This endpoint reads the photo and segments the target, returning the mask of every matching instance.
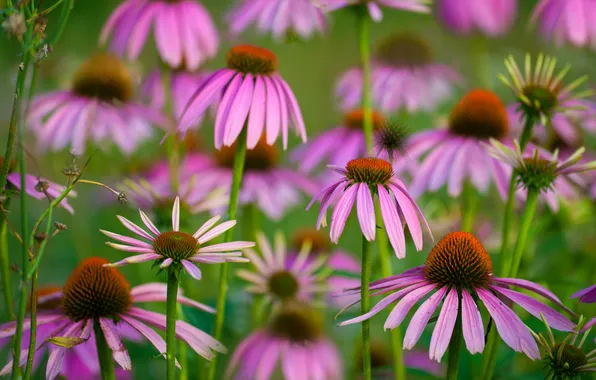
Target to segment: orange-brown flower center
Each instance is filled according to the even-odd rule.
[[[326,253],[329,249],[331,245],[328,235],[322,232],[312,228],[304,228],[295,232],[292,240],[292,244],[294,249],[298,250],[308,241],[311,245],[311,252],[315,254],[320,253]]]
[[[371,186],[375,186],[379,184],[385,185],[389,182],[393,175],[393,169],[390,163],[382,159],[370,157],[360,158],[349,161],[346,166],[347,173],[346,176],[352,181],[360,183],[366,183]]]
[[[468,137],[473,137],[483,139],[494,138],[499,139],[507,135],[509,128],[509,122],[506,108],[501,100],[497,95],[490,91],[482,89],[476,89],[468,92],[452,110],[449,121],[449,128],[452,133]]]
[[[269,331],[274,335],[282,339],[286,339],[292,342],[299,343],[312,342],[319,338],[323,332],[321,321],[316,312],[308,305],[298,302],[290,302],[283,305],[282,309],[274,316],[269,326]]]
[[[438,284],[442,286],[448,286],[460,289],[464,288],[469,290],[481,287],[482,289],[488,285],[493,270],[491,260],[486,250],[477,238],[470,233],[464,232],[454,232],[447,235],[436,244],[429,254],[425,262],[425,273],[426,277],[430,282]]]
[[[180,231],[169,231],[160,234],[153,242],[153,247],[157,253],[166,258],[170,258],[176,261],[179,261],[187,258],[195,254],[199,248],[199,244],[193,236]]]
[[[254,148],[246,151],[245,168],[246,171],[266,171],[276,167],[279,159],[279,154],[278,150],[275,146],[266,144],[265,138],[261,138],[261,139]],[[220,167],[233,168],[236,150],[236,143],[229,147],[223,147],[219,150],[215,152],[215,158]]]
[[[132,301],[130,286],[126,279],[116,268],[103,266],[109,261],[98,257],[92,257],[83,261],[73,271],[67,281],[63,291],[63,309],[65,313],[71,320],[76,321],[105,317],[117,319],[119,315],[125,312],[131,307]]]
[[[350,128],[354,129],[363,130],[364,122],[364,113],[362,109],[358,109],[349,112],[345,115],[344,120],[345,125]],[[373,128],[376,130],[381,126],[384,120],[383,116],[379,113],[373,110],[372,112]]]
[[[96,98],[108,102],[120,102],[124,103],[131,99],[133,91],[132,82],[132,76],[124,63],[117,57],[104,53],[98,53],[87,59],[78,69],[74,75],[72,88],[75,93],[81,96]]]
[[[271,74],[277,70],[278,64],[277,57],[270,51],[264,48],[250,45],[237,45],[229,50],[226,56],[227,67],[234,70],[244,73],[258,74],[267,75]]]
[[[376,61],[389,66],[398,67],[417,67],[432,63],[433,59],[432,51],[426,41],[414,34],[405,32],[391,36],[383,40],[378,47],[375,56]]]

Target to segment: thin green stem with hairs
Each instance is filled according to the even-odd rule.
[[[177,273],[177,268],[174,266],[168,269],[167,293],[166,306],[166,340],[167,376],[167,380],[175,380],[176,376],[176,347],[177,343],[176,338],[176,332],[177,310],[178,306],[177,301],[177,297],[179,281]]]
[[[228,220],[232,220],[236,219],[239,193],[241,186],[246,158],[247,144],[247,126],[245,125],[236,142],[236,149],[233,168],[232,179],[228,209]],[[219,292],[216,304],[216,312],[213,337],[217,340],[221,340],[225,311],[225,304],[227,292],[227,286],[229,270],[229,263],[221,264],[219,283]],[[207,380],[214,380],[217,370],[217,355],[212,360],[208,370]],[[233,237],[234,228],[227,230],[224,236],[224,242],[230,242]]]
[[[370,308],[369,286],[371,275],[372,244],[363,236],[362,239],[362,246],[361,291],[361,314],[367,314]],[[363,320],[361,326],[362,338],[363,380],[372,380],[370,335],[370,320]]]
[[[10,279],[10,262],[8,254],[8,225],[4,213],[0,213],[0,267],[2,279],[3,294],[4,298],[5,309],[8,315],[8,320],[14,320],[15,318],[13,306],[11,282]],[[6,200],[0,207],[4,207],[8,208],[10,200]]]
[[[115,374],[114,363],[112,356],[112,352],[107,343],[105,336],[98,320],[96,319],[93,326],[94,328],[96,343],[97,350],[100,367],[100,372],[102,380],[116,380]]]
[[[472,185],[469,181],[465,181],[461,202],[462,204],[462,214],[461,231],[470,232],[472,231],[473,223],[477,208],[478,202],[478,197]]]
[[[370,19],[366,4],[362,4],[358,10],[357,15],[357,27],[359,46],[359,51],[361,62],[363,78],[362,98],[363,122],[363,127],[367,153],[373,155],[373,125],[372,104],[371,81],[370,43]]]
[[[187,344],[181,341],[178,348],[178,353],[180,368],[180,373],[179,380],[188,380],[189,376],[188,371],[189,373],[188,366],[188,353],[187,355],[188,348]],[[181,304],[177,304],[178,310],[178,320],[185,321],[183,310]]]
[[[536,209],[540,193],[540,189],[532,188],[528,188],[525,208],[522,217],[517,240],[514,248],[512,265],[508,272],[505,273],[504,276],[513,278],[517,277],[526,245],[527,240]]]

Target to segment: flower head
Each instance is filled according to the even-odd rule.
[[[449,234],[437,243],[428,256],[424,265],[409,270],[399,275],[372,282],[369,287],[378,295],[394,292],[382,300],[366,314],[341,323],[343,325],[357,323],[370,318],[392,303],[397,302],[384,325],[385,329],[392,329],[400,325],[408,313],[418,301],[435,291],[420,307],[414,314],[406,331],[404,339],[404,349],[411,349],[417,343],[430,319],[439,305],[443,301],[431,339],[429,353],[431,359],[440,361],[447,348],[460,312],[462,321],[463,335],[468,351],[473,354],[483,352],[485,343],[483,324],[478,305],[483,303],[495,323],[498,332],[506,344],[518,352],[523,352],[531,358],[535,360],[540,358],[538,347],[530,331],[513,311],[500,298],[506,299],[520,306],[535,317],[544,316],[551,327],[564,331],[572,331],[575,325],[557,311],[525,294],[510,289],[511,285],[520,287],[545,297],[560,307],[565,308],[559,299],[547,289],[526,280],[495,277],[492,272],[492,263],[490,257],[482,245],[472,234],[464,232],[455,232]],[[360,288],[355,288],[347,294],[360,292]]]
[[[379,197],[381,213],[391,244],[398,258],[405,258],[405,245],[404,224],[408,226],[417,250],[422,249],[423,240],[420,218],[431,232],[419,208],[408,192],[404,184],[394,176],[394,172],[390,163],[378,158],[359,158],[349,161],[345,168],[329,167],[343,176],[339,180],[321,190],[308,205],[307,210],[311,207],[317,199],[321,201],[321,208],[317,224],[317,229],[321,226],[325,218],[327,209],[338,199],[332,214],[330,237],[333,243],[337,243],[342,233],[352,208],[356,202],[358,218],[362,233],[369,242],[375,240],[376,230],[376,222],[373,201],[374,194]],[[400,215],[404,216],[405,220],[403,224]]]
[[[125,56],[130,60],[135,60],[141,52],[149,34],[153,25],[155,41],[160,58],[172,68],[177,68],[184,65],[191,70],[196,70],[205,61],[216,55],[219,42],[217,30],[208,12],[203,5],[197,2],[188,0],[125,0],[112,14],[104,26],[100,38],[100,42],[105,45],[111,37],[110,50],[120,56]]]
[[[377,156],[382,156],[386,155],[388,157],[390,162],[394,162],[398,157],[405,155],[406,151],[408,133],[406,127],[399,121],[395,119],[391,119],[381,124],[380,128],[374,132],[375,146],[377,150]]]
[[[285,378],[290,379],[316,378],[318,376],[325,379],[338,380],[342,378],[342,363],[338,350],[331,340],[325,337],[320,318],[314,310],[306,304],[294,302],[285,305],[275,314],[269,324],[264,328],[256,331],[239,344],[234,353],[227,371],[227,378],[244,379],[257,377],[265,380],[269,380],[278,364]]]
[[[174,269],[180,265],[196,280],[201,280],[201,272],[195,263],[213,264],[227,262],[248,262],[238,250],[253,247],[255,243],[241,241],[216,244],[212,245],[204,245],[209,241],[222,234],[235,226],[236,220],[227,221],[214,228],[221,216],[215,216],[202,225],[193,235],[188,234],[179,230],[180,222],[180,198],[176,197],[172,211],[172,230],[161,232],[151,221],[143,211],[139,210],[140,216],[149,232],[121,216],[117,217],[127,229],[144,240],[141,240],[117,234],[109,231],[101,230],[105,235],[117,241],[126,244],[119,244],[108,242],[106,243],[116,249],[129,252],[141,253],[107,266],[113,267],[150,261],[155,261],[159,263],[161,269],[167,268],[174,264]]]
[[[143,302],[162,302],[166,300],[167,294],[166,284],[151,283],[131,288],[128,282],[116,268],[108,267],[105,259],[94,257],[85,260],[79,264],[68,278],[62,293],[52,294],[61,296],[61,302],[54,308],[55,302],[38,314],[37,323],[40,329],[52,326],[52,331],[47,334],[47,339],[38,339],[36,351],[52,342],[45,377],[53,380],[60,372],[68,349],[75,349],[92,339],[94,325],[98,325],[102,330],[116,362],[125,370],[131,370],[132,364],[128,352],[120,339],[127,336],[143,336],[153,344],[161,354],[165,356],[166,343],[149,325],[164,331],[166,327],[166,316],[140,308],[135,304]],[[212,359],[215,352],[226,353],[225,347],[207,334],[183,321],[176,321],[176,337],[186,343],[198,354],[208,360]],[[179,294],[177,298],[178,303],[214,313],[212,308],[189,299]],[[0,339],[12,336],[16,329],[16,322],[11,322],[0,326]],[[2,369],[1,375],[9,372],[12,364],[10,363]],[[30,322],[27,318],[23,326],[26,331],[30,328]],[[60,343],[66,339],[74,343],[67,345]],[[26,361],[26,355],[21,355],[23,365]]]
[[[383,15],[381,10],[381,6],[401,10],[422,13],[426,13],[430,12],[429,4],[430,0],[314,0],[318,2],[324,11],[329,12],[337,10],[342,8],[354,6],[364,6],[372,19],[377,22],[381,22]]]
[[[539,24],[541,33],[547,38],[552,39],[559,45],[567,42],[577,47],[582,47],[586,46],[594,48],[596,45],[596,31],[593,27],[591,16],[596,12],[596,6],[592,0],[577,0],[573,1],[561,0],[541,0],[536,6],[533,12],[532,19],[532,24]]]
[[[216,97],[221,96],[221,101],[218,106],[215,124],[215,146],[217,150],[224,146],[231,146],[246,126],[248,150],[254,148],[265,132],[267,144],[272,145],[281,133],[284,147],[287,147],[288,129],[291,123],[304,142],[306,139],[306,133],[301,113],[293,92],[277,72],[278,61],[276,56],[267,49],[250,45],[238,45],[231,48],[226,55],[226,68],[217,70],[209,76],[193,95],[180,118],[178,128],[183,134],[196,123]]]
[[[437,10],[437,17],[442,24],[448,29],[460,34],[469,34],[475,32],[479,32],[492,37],[505,34],[511,27],[515,19],[517,12],[517,0],[487,0],[483,1],[469,0],[436,0]]]
[[[109,54],[100,53],[92,56],[81,65],[74,75],[71,90],[59,91],[36,97],[31,105],[27,121],[37,138],[39,146],[44,149],[60,150],[68,146],[80,154],[84,152],[89,139],[97,144],[109,141],[114,142],[123,153],[130,154],[144,141],[152,135],[151,126],[152,122],[163,127],[166,123],[164,117],[158,112],[135,102],[133,98],[133,91],[131,74],[121,60]]]
[[[311,0],[298,0],[291,2],[283,0],[239,0],[237,5],[228,13],[227,18],[229,24],[231,35],[236,36],[248,28],[250,24],[255,24],[260,32],[271,32],[275,38],[279,39],[291,36],[295,34],[303,38],[308,38],[316,32],[324,32],[326,28],[326,19],[322,10]]]

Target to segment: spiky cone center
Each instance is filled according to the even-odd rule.
[[[281,310],[273,317],[268,328],[271,334],[279,338],[288,340],[295,343],[306,343],[315,341],[323,335],[323,327],[320,318],[313,308],[305,304],[297,302],[288,302],[282,306]]]
[[[471,291],[477,288],[486,288],[489,283],[490,277],[493,271],[492,263],[489,254],[477,238],[470,233],[464,232],[454,232],[447,235],[436,244],[427,257],[424,270],[427,280],[441,286],[448,286],[459,290],[466,289]]]
[[[359,130],[363,130],[364,126],[364,111],[361,109],[357,109],[349,112],[344,116],[344,123],[348,128]],[[381,114],[374,110],[372,110],[372,115],[373,129],[376,130],[381,126],[384,121],[384,118]]]
[[[48,285],[37,288],[36,294],[37,310],[53,310],[59,308],[61,305],[61,298],[54,297],[48,298],[47,297],[59,292],[63,290],[61,287],[53,285]],[[30,310],[31,306],[30,298],[27,301],[27,310]]]
[[[304,244],[308,242],[311,244],[311,253],[315,254],[328,252],[331,246],[331,243],[328,235],[322,232],[315,229],[305,228],[299,230],[295,232],[292,239],[292,243],[293,247],[297,250],[301,249]]]
[[[364,158],[360,158],[349,161],[346,166],[347,173],[346,177],[351,180],[358,183],[366,183],[370,186],[376,187],[376,185],[387,185],[393,176],[394,172],[390,163],[382,159],[371,157]]]
[[[525,114],[529,113],[534,116],[542,114],[549,115],[553,113],[558,104],[558,89],[551,89],[542,85],[530,84],[521,89],[523,96],[521,105],[522,110]]]
[[[226,61],[227,67],[245,74],[251,73],[252,74],[270,75],[276,71],[278,67],[278,61],[276,55],[264,48],[251,45],[238,45],[231,48],[226,55]]]
[[[119,315],[126,312],[132,306],[132,299],[130,286],[126,279],[116,268],[103,266],[109,261],[98,257],[92,257],[83,261],[73,271],[67,281],[63,291],[62,307],[65,313],[71,320],[76,321],[88,319],[95,319],[103,317],[117,319]]]
[[[279,151],[275,146],[267,144],[265,138],[261,138],[257,144],[253,149],[247,150],[245,161],[245,171],[266,171],[272,169],[277,166],[279,159]],[[234,164],[236,149],[236,143],[235,143],[228,147],[224,146],[219,150],[215,152],[215,159],[219,166],[231,169],[233,168]]]
[[[482,139],[487,139],[491,138],[500,139],[506,136],[509,130],[509,123],[507,111],[505,106],[499,97],[491,91],[480,89],[476,89],[468,92],[458,103],[452,110],[449,119],[449,130],[455,134],[467,137],[472,137]]]
[[[548,160],[540,157],[531,157],[529,158],[523,158],[524,165],[517,168],[516,172],[518,176],[518,182],[526,188],[531,188],[541,190],[549,190],[557,177],[557,162]]]
[[[424,39],[412,33],[400,33],[391,36],[383,40],[379,45],[374,56],[376,61],[389,66],[396,67],[409,67],[411,68],[423,66],[433,62],[433,55],[430,47]]]
[[[378,150],[388,152],[391,161],[395,153],[404,153],[407,136],[407,132],[405,127],[397,120],[389,120],[381,124],[379,129],[374,132],[375,144]]]
[[[299,282],[295,275],[288,271],[282,270],[270,275],[268,282],[269,291],[279,299],[293,299],[297,295],[299,288]]]
[[[199,242],[191,235],[177,231],[169,231],[160,234],[153,242],[153,247],[156,252],[165,258],[170,258],[177,262],[186,259],[195,254],[199,248]]]
[[[588,363],[587,356],[578,348],[572,345],[564,343],[558,343],[552,349],[552,357],[548,357],[546,359],[555,379],[569,379],[578,378],[581,370],[578,370],[578,368]]]
[[[118,102],[125,103],[131,99],[133,94],[132,77],[130,72],[122,61],[117,57],[104,53],[98,53],[87,59],[78,69],[74,75],[72,88],[73,92],[81,96],[97,99],[108,102]]]

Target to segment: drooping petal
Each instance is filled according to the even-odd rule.
[[[127,350],[124,346],[118,333],[117,328],[112,319],[106,318],[100,318],[99,321],[100,325],[105,337],[106,341],[112,352],[114,360],[125,370],[132,370],[132,365],[131,360]]]
[[[368,241],[374,241],[376,232],[376,224],[373,200],[368,184],[363,183],[353,186],[357,186],[357,214],[361,229],[364,236]]]
[[[459,307],[459,297],[456,289],[452,288],[446,297],[442,307],[435,327],[432,333],[429,351],[429,355],[431,359],[440,362],[449,344],[457,319]]]
[[[387,233],[389,239],[397,257],[401,259],[406,257],[406,248],[405,237],[400,217],[399,217],[395,203],[391,198],[387,190],[382,185],[378,185],[378,192],[380,203],[381,212]]]
[[[437,287],[437,284],[429,284],[421,287],[410,292],[400,300],[391,312],[386,320],[384,325],[384,329],[392,329],[399,326],[410,310],[417,302]]]
[[[201,272],[199,268],[193,263],[187,260],[182,260],[181,262],[186,271],[194,278],[197,280],[201,280]]]
[[[481,316],[477,306],[472,297],[466,289],[462,289],[462,330],[467,349],[472,354],[483,352],[485,344],[484,329]]]
[[[404,337],[403,346],[404,349],[412,349],[418,341],[430,319],[433,314],[445,295],[448,289],[447,287],[442,287],[423,303],[413,316],[408,326]]]
[[[356,198],[357,190],[358,186],[350,186],[344,193],[339,200],[336,205],[333,211],[331,219],[331,223],[330,238],[332,242],[337,243],[342,233],[345,226],[346,222]]]

